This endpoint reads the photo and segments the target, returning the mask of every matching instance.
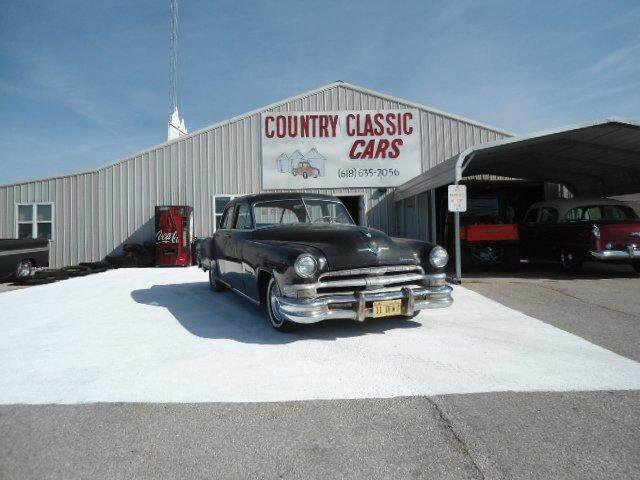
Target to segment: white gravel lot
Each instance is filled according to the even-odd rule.
[[[413,320],[379,319],[360,324],[353,322],[332,322],[304,327],[289,335],[272,331],[260,310],[233,293],[214,293],[209,290],[205,275],[194,267],[185,269],[124,269],[0,294],[0,403],[181,402],[244,402],[383,397],[502,391],[624,390],[640,388],[640,364],[545,323],[505,307],[465,288],[455,287],[453,307],[424,312]]]

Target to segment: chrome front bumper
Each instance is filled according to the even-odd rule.
[[[311,298],[298,298],[282,296],[278,298],[281,314],[288,320],[296,323],[309,324],[328,319],[353,319],[361,322],[368,318],[373,316],[373,309],[372,302],[386,300],[403,299],[402,306],[402,316],[411,316],[417,311],[430,308],[441,308],[449,306],[453,301],[451,294],[452,288],[448,285],[422,287],[418,286],[413,286],[390,290],[378,291],[373,290],[357,292],[353,294],[336,294]]]
[[[640,262],[640,250],[634,245],[630,245],[632,246],[628,246],[626,250],[611,250],[591,251],[590,253],[595,259],[600,260],[629,260],[638,259]]]

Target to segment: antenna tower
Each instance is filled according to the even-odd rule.
[[[178,0],[170,0],[170,93],[170,119],[168,123],[168,141],[188,133],[183,118],[180,118],[178,107],[178,99],[177,95],[178,87],[178,41],[179,37],[178,16]]]

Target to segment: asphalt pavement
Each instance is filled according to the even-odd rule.
[[[625,479],[640,478],[640,393],[635,391],[502,392],[367,399],[240,403],[97,403],[74,405],[0,405],[0,478],[409,478],[490,478]],[[637,361],[640,357],[638,337],[640,279],[634,273],[589,271],[575,280],[557,273],[554,266],[525,267],[519,275],[472,274],[463,285],[533,317],[578,336],[593,344]]]
[[[579,274],[571,275],[561,272],[556,263],[543,263],[531,264],[523,263],[518,273],[493,272],[489,275],[481,272],[471,272],[464,277],[464,286],[514,309],[525,313],[626,357],[640,361],[640,277],[630,266],[588,263]]]

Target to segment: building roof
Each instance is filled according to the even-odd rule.
[[[326,160],[326,158],[318,152],[316,148],[314,148],[316,147],[312,148],[304,155],[304,159],[307,160]]]
[[[598,121],[575,125],[476,145],[436,166],[401,186],[395,191],[395,199],[400,200],[434,188],[459,182],[465,176],[487,174],[531,180],[562,183],[567,186],[578,196],[593,196],[598,197],[637,193],[640,188],[640,122],[613,117]]]
[[[401,104],[409,108],[415,108],[451,119],[492,131],[501,135],[514,136],[512,132],[490,126],[474,120],[461,116],[449,113],[420,104],[341,81],[337,81],[316,89],[288,98],[279,101],[217,123],[208,126],[172,140],[164,142],[134,153],[109,164],[94,169],[69,173],[42,178],[24,180],[0,186],[5,187],[55,178],[63,178],[81,174],[94,173],[100,170],[126,161],[134,157],[140,156],[150,152],[198,135],[210,130],[242,120],[263,112],[274,110],[281,106],[297,100],[312,96],[324,91],[339,87],[366,94]]]

